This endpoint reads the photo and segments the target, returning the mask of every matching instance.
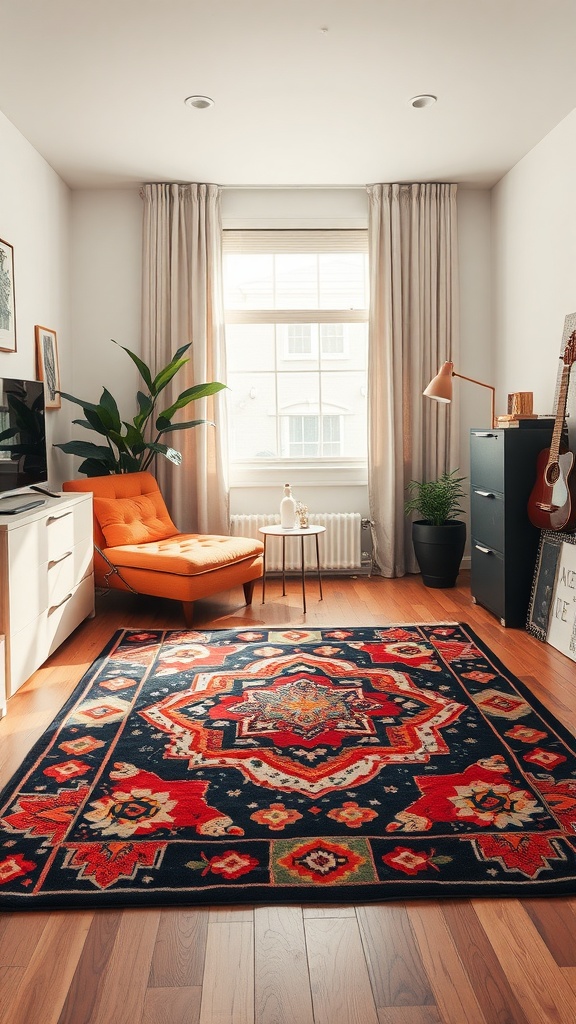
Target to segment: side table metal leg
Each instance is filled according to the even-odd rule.
[[[305,582],[305,570],[304,547],[304,535],[301,535],[301,570],[302,586],[303,608],[303,612],[306,613],[306,605]]]
[[[323,600],[322,585],[321,573],[320,568],[319,549],[319,545],[318,534],[316,534],[315,537],[316,546],[317,566],[318,581],[319,583],[320,600]]]
[[[286,539],[284,535],[282,538],[282,574],[283,592],[283,596],[287,595],[286,594],[285,585],[285,547]]]
[[[266,556],[267,536],[265,533],[264,535],[263,564],[262,589],[262,598],[261,603],[264,604],[265,602],[266,570]]]

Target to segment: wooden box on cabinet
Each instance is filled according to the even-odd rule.
[[[507,626],[525,626],[540,533],[528,520],[527,505],[536,477],[536,463],[539,452],[550,445],[552,425],[539,426],[537,421],[528,421],[531,426],[471,431],[470,465],[471,535],[471,589],[473,599],[492,612]]]
[[[47,498],[43,505],[15,515],[0,516],[0,633],[5,635],[6,696],[11,696],[84,619],[94,613],[92,494],[72,495],[65,494],[59,499]]]

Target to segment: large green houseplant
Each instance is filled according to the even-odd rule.
[[[412,537],[416,558],[421,571],[424,585],[435,588],[446,588],[454,586],[458,575],[466,540],[466,523],[457,518],[463,511],[460,502],[466,496],[462,487],[465,477],[457,477],[458,470],[443,474],[433,481],[410,481],[407,490],[411,496],[405,503],[405,514],[417,513],[420,518],[412,522]]]
[[[116,401],[107,388],[103,389],[99,403],[91,403],[60,391],[62,398],[82,407],[85,419],[72,420],[74,424],[94,432],[104,439],[104,445],[89,441],[76,440],[54,445],[65,453],[77,456],[84,460],[77,469],[89,477],[147,470],[156,456],[161,455],[177,465],[182,461],[181,453],[161,440],[165,435],[178,430],[185,430],[210,421],[204,419],[172,422],[174,414],[196,400],[215,394],[227,386],[217,381],[195,385],[182,392],[174,402],[158,412],[157,407],[163,391],[188,360],[183,354],[191,347],[187,344],[178,349],[168,364],[155,375],[141,358],[124,346],[120,346],[134,362],[146,386],[147,392],[139,390],[136,396],[138,411],[131,421],[122,420]]]

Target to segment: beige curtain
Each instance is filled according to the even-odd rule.
[[[143,358],[155,372],[165,365],[179,347],[191,341],[190,362],[176,376],[169,392],[167,404],[187,387],[210,381],[226,382],[225,348],[221,266],[220,188],[211,184],[147,184],[140,190],[144,203],[143,232]],[[224,391],[193,403],[175,415],[183,421],[205,418],[215,422],[215,426],[203,425],[165,435],[165,440],[183,454],[182,466],[174,466],[162,457],[157,458],[154,470],[174,521],[181,530],[188,532],[227,534],[229,530],[229,500],[226,476],[226,424]]]
[[[370,312],[368,376],[368,483],[376,572],[390,578],[418,571],[411,540],[411,523],[404,514],[407,484],[413,479],[430,479],[457,466],[459,447],[457,407],[438,404],[421,396],[424,389],[446,359],[458,363],[458,305],[456,184],[376,184],[368,187],[369,203]]]

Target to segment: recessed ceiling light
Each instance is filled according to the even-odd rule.
[[[412,97],[409,101],[410,105],[415,108],[418,109],[424,108],[433,105],[437,101],[437,97],[431,94],[423,94]]]
[[[214,100],[207,96],[201,95],[193,95],[187,97],[184,101],[186,105],[199,109],[206,109],[214,106]]]

